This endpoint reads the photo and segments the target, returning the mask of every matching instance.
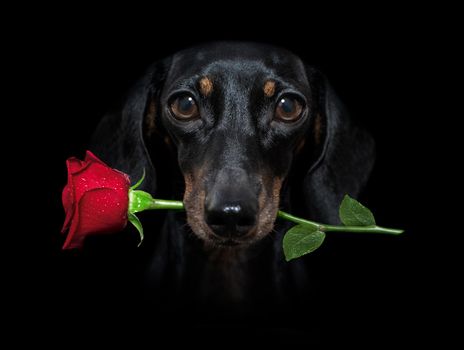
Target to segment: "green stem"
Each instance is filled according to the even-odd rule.
[[[153,201],[149,209],[158,209],[177,210],[185,210],[183,202],[174,200],[153,199]]]
[[[300,224],[314,228],[317,230],[321,230],[322,226],[321,224],[311,221],[300,218],[279,210],[277,216],[280,218],[293,222],[297,224]]]
[[[386,228],[374,225],[370,226],[343,226],[327,225],[323,225],[320,231],[331,232],[345,232],[368,233],[372,233],[389,234],[398,235],[404,232],[404,230],[388,228]]]
[[[319,231],[326,232],[346,232],[367,233],[371,233],[392,234],[397,235],[403,233],[403,230],[387,228],[382,227],[378,226],[345,226],[325,225],[315,222],[296,217],[283,211],[278,211],[278,217],[295,223],[300,224],[311,227]]]

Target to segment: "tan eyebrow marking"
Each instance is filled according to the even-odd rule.
[[[207,77],[204,77],[199,81],[200,91],[204,97],[208,97],[211,93],[213,89],[213,84],[211,80]]]
[[[265,96],[270,97],[271,97],[274,95],[275,91],[275,82],[271,80],[269,80],[265,82],[263,89]]]

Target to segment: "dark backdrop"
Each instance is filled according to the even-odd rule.
[[[65,159],[72,155],[83,156],[89,138],[103,113],[116,103],[150,63],[187,46],[210,40],[242,40],[266,42],[288,48],[325,72],[352,115],[372,133],[377,143],[377,161],[365,195],[366,203],[382,226],[404,228],[406,232],[400,237],[341,234],[329,235],[322,248],[307,258],[314,262],[313,278],[317,289],[316,298],[308,298],[308,304],[314,303],[316,313],[301,314],[295,309],[292,317],[277,324],[248,325],[237,332],[236,325],[221,327],[184,325],[178,329],[170,323],[174,341],[185,334],[202,344],[206,339],[240,343],[250,336],[261,342],[301,343],[330,342],[379,344],[400,342],[404,337],[412,341],[427,340],[435,335],[432,329],[443,322],[432,292],[443,285],[443,276],[431,249],[438,232],[420,223],[431,219],[432,209],[426,203],[434,188],[433,183],[423,188],[431,168],[431,159],[436,159],[436,143],[430,132],[440,121],[429,119],[436,111],[432,105],[434,94],[429,88],[431,55],[441,50],[444,43],[436,40],[433,28],[397,14],[384,20],[374,15],[361,21],[322,15],[315,24],[312,16],[282,21],[282,16],[297,16],[295,10],[258,17],[242,14],[226,21],[220,15],[200,17],[189,13],[165,13],[169,26],[154,19],[115,20],[103,25],[91,21],[60,18],[32,26],[20,38],[11,40],[13,83],[20,112],[12,118],[18,125],[13,155],[25,167],[17,182],[22,183],[28,207],[15,210],[19,215],[12,245],[4,247],[13,278],[12,323],[15,329],[30,332],[45,327],[39,338],[54,339],[71,334],[74,340],[88,334],[99,334],[105,339],[118,339],[123,336],[150,338],[152,342],[168,333],[156,330],[165,320],[151,311],[146,321],[143,302],[129,290],[136,285],[133,267],[140,263],[136,249],[123,249],[101,246],[102,252],[78,253],[61,252],[62,237],[59,232],[64,217],[60,203],[61,190],[66,180]],[[75,321],[84,316],[84,324]]]

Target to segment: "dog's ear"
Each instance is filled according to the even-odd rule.
[[[303,184],[305,200],[312,218],[334,224],[339,223],[338,208],[345,194],[356,198],[360,193],[368,179],[374,163],[375,155],[375,144],[369,133],[357,125],[349,116],[344,106],[323,74],[313,71],[307,75],[313,84],[314,95],[316,99],[313,114],[313,124],[311,130],[312,143],[318,151],[316,159],[304,178]]]
[[[158,96],[166,76],[169,65],[169,59],[153,64],[129,92],[121,107],[116,112],[105,115],[99,124],[92,138],[90,148],[95,154],[112,167],[130,175],[132,183],[138,182],[145,169],[146,177],[140,188],[154,193],[156,189],[156,173],[144,141],[143,130],[146,114],[152,112],[154,99]]]

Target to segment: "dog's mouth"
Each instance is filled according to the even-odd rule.
[[[257,199],[258,205],[253,222],[244,221],[240,221],[227,222],[228,218],[221,218],[224,220],[222,230],[218,226],[207,214],[206,205],[206,194],[203,186],[199,186],[195,182],[192,176],[185,176],[186,188],[184,195],[184,201],[187,217],[187,222],[195,235],[209,245],[220,247],[246,247],[260,240],[269,234],[273,228],[278,209],[280,196],[281,179],[276,178],[269,182],[260,192]],[[232,211],[231,215],[240,208],[231,208],[226,211]],[[234,220],[237,218],[233,218],[229,220]]]

